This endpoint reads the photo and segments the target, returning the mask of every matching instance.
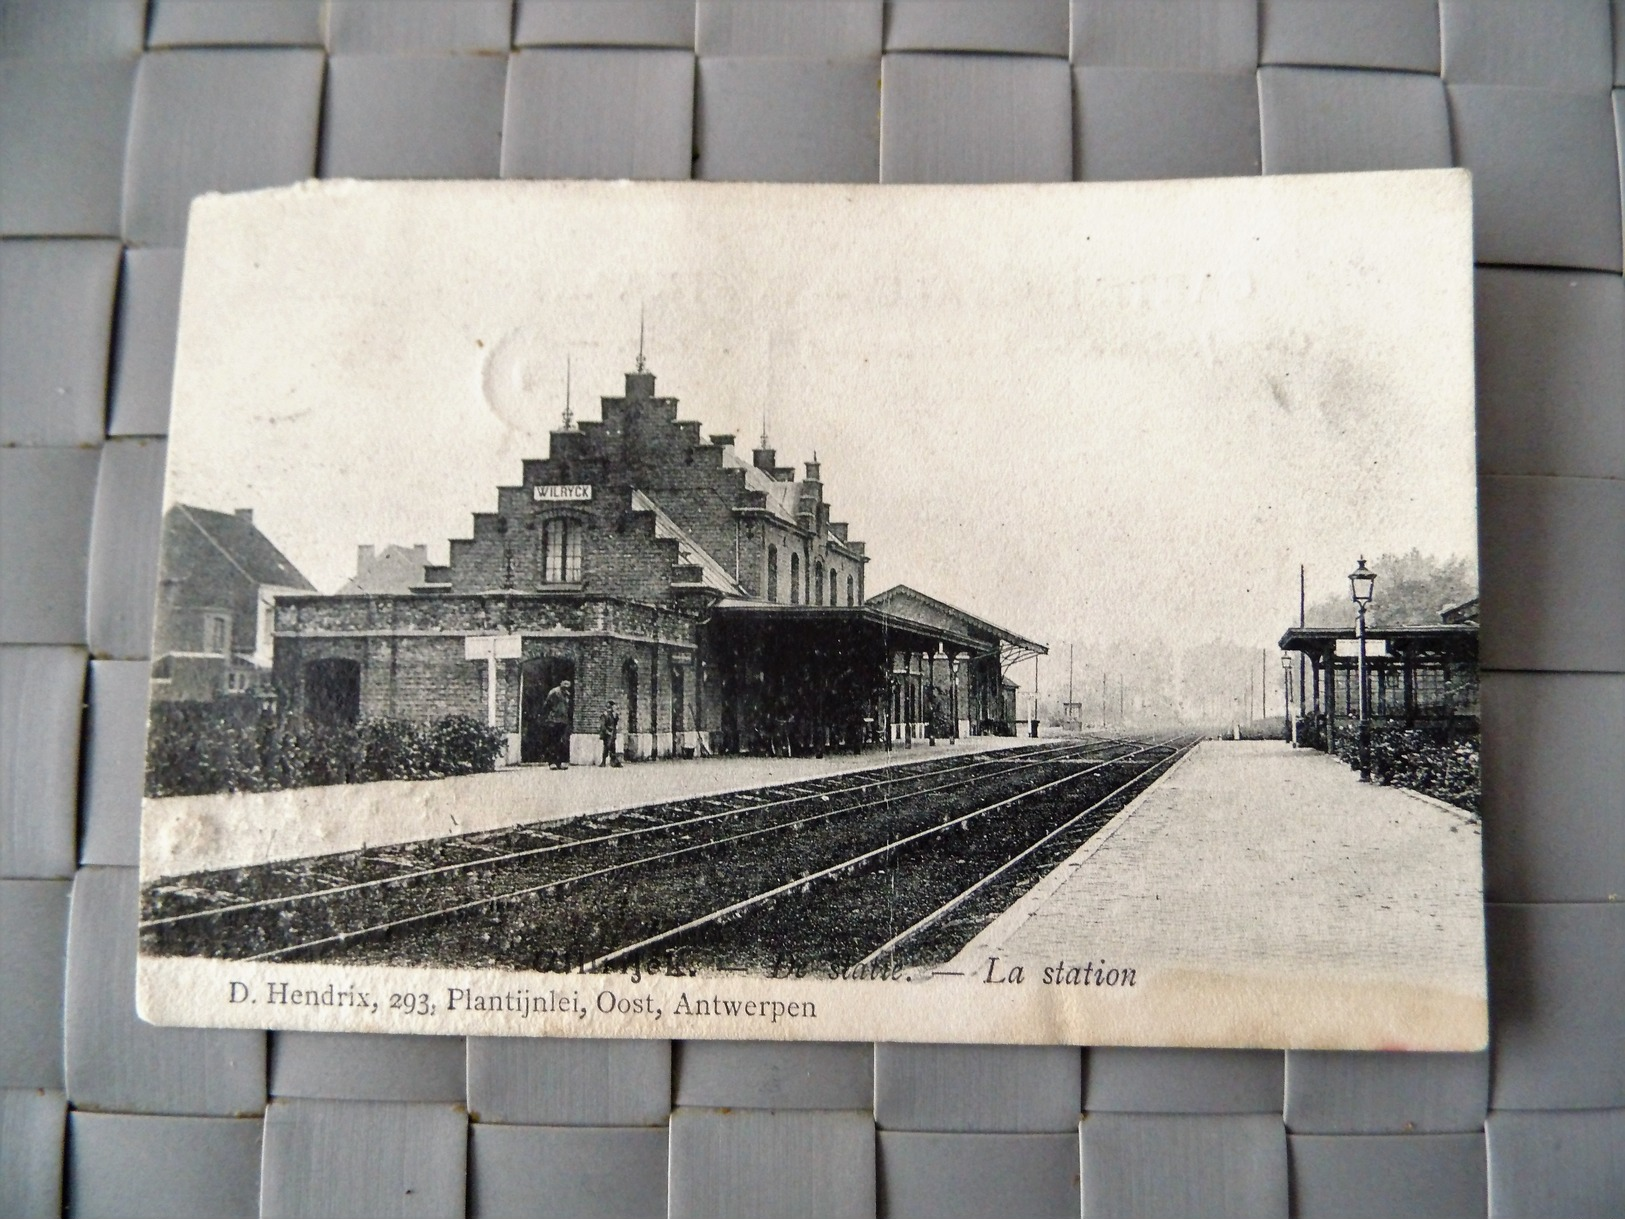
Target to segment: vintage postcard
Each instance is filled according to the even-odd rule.
[[[875,1040],[1468,1050],[1487,1034],[1479,817],[1478,627],[1470,179],[1460,170],[1196,182],[919,187],[586,183],[317,183],[196,203],[186,253],[155,626],[141,864],[139,1011],[160,1024],[498,1035]]]

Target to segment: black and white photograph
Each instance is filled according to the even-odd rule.
[[[155,610],[141,845],[139,1008],[161,1024],[468,1034],[1469,1050],[1487,1041],[1481,856],[1471,197],[1466,173],[1443,171],[1103,185],[875,187],[598,183],[324,183],[198,200],[187,239]]]

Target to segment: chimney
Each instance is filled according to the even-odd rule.
[[[711,444],[718,447],[733,447],[736,438],[734,434],[711,434],[709,439]]]
[[[821,485],[821,478],[820,471],[821,463],[816,460],[805,462],[805,481]]]
[[[238,508],[233,511],[235,518],[247,524],[253,525],[253,517],[254,513],[252,508]]]
[[[771,474],[776,465],[776,451],[769,448],[758,448],[753,451],[753,463],[756,468]]]

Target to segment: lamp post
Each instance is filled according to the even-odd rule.
[[[907,652],[900,652],[892,658],[892,704],[890,708],[890,721],[886,726],[886,749],[892,748],[892,739],[903,741],[907,747],[908,699],[908,684]]]
[[[1358,691],[1358,742],[1360,781],[1371,782],[1370,726],[1366,671],[1366,619],[1367,609],[1372,599],[1376,576],[1366,566],[1362,555],[1355,571],[1349,574],[1351,597],[1357,609],[1357,669]]]
[[[1297,743],[1294,720],[1292,715],[1291,688],[1291,672],[1292,662],[1290,653],[1283,651],[1280,655],[1280,664],[1283,676],[1283,688],[1284,694],[1283,703],[1284,737],[1296,749]]]
[[[968,653],[961,651],[954,654],[950,667],[950,677],[953,724],[953,737],[957,740],[960,736],[960,705],[958,695],[960,673],[966,672],[965,666],[970,657]]]
[[[935,746],[936,726],[935,714],[940,706],[940,693],[937,683],[939,661],[947,663],[951,669],[952,661],[943,644],[940,640],[935,653],[929,655],[927,659],[929,676],[926,699],[927,731],[930,744]]]

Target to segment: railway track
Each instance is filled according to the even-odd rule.
[[[291,901],[304,901],[473,871],[523,859],[699,826],[707,823],[852,794],[868,795],[891,789],[903,794],[924,778],[991,773],[1015,760],[1025,762],[1079,748],[1075,741],[966,759],[932,759],[874,770],[823,777],[791,783],[510,828],[244,868],[215,870],[166,879],[145,888],[142,927],[158,927]],[[1085,744],[1085,748],[1111,748],[1121,742],[1100,737]]]
[[[1025,747],[975,758],[937,759],[768,788],[439,841],[172,880],[147,887],[141,931],[145,952],[269,960],[304,959],[556,969],[612,969],[678,948],[708,958],[740,955],[727,947],[746,923],[769,921],[799,893],[846,889],[888,861],[930,856],[957,836],[990,837],[983,829],[999,810],[1019,809],[1023,826],[1036,810],[1052,842],[1053,804],[1067,792],[1093,792],[1105,775],[1138,776],[1178,751],[1176,744],[1105,738]]]

